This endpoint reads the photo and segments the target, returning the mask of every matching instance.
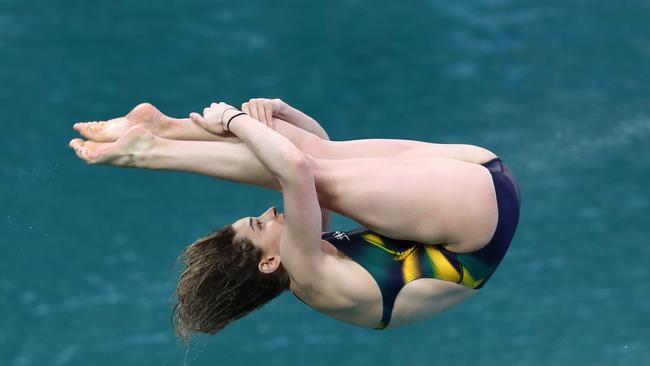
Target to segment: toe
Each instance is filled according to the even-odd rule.
[[[83,136],[87,138],[92,138],[90,130],[91,122],[79,122],[81,123],[77,123],[72,127]]]
[[[84,144],[85,146],[85,141],[81,139],[77,138],[70,141],[69,146],[74,149],[75,152],[77,156],[81,159],[85,161],[87,161],[85,155],[85,149]]]
[[[116,139],[114,136],[107,132],[107,126],[108,122],[86,122],[84,123],[79,123],[74,125],[75,129],[84,137],[90,140],[97,141],[112,141]]]
[[[106,144],[99,144],[95,142],[91,141],[85,141],[79,138],[77,138],[70,141],[69,146],[75,150],[76,155],[87,163],[94,164],[98,162],[100,157],[100,151],[101,146]]]
[[[75,149],[83,147],[83,146],[85,142],[84,140],[79,138],[75,138],[69,142],[69,145],[70,147]]]
[[[92,141],[88,141],[86,142],[85,142],[81,150],[81,152],[83,156],[83,158],[87,163],[92,164],[96,162],[97,160],[98,155],[97,150],[97,143],[96,143]]]

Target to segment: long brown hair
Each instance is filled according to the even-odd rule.
[[[231,224],[199,239],[188,247],[179,258],[179,262],[183,263],[186,267],[180,276],[176,291],[177,304],[173,308],[173,320],[177,334],[187,342],[195,331],[214,334],[231,322],[247,314],[273,299],[289,287],[289,276],[282,266],[269,275],[258,270],[258,264],[264,252],[246,238],[235,238],[236,233]]]

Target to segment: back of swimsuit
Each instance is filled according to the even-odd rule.
[[[384,309],[381,321],[375,329],[383,329],[389,324],[395,299],[402,287],[411,281],[420,278],[432,278],[459,283],[468,288],[479,289],[486,283],[504,257],[514,234],[518,222],[520,205],[519,190],[512,174],[508,168],[498,157],[483,164],[491,173],[496,192],[499,217],[495,233],[489,243],[479,250],[471,253],[457,253],[449,251],[439,244],[430,244],[401,240],[396,240],[377,234],[365,228],[361,228],[346,232],[334,232],[324,233],[322,237],[363,267],[373,276],[381,291]]]

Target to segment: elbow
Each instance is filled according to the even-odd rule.
[[[297,149],[294,151],[290,151],[284,155],[284,170],[281,175],[285,178],[284,181],[301,181],[305,179],[313,179],[313,175],[311,163],[309,157]]]
[[[289,171],[300,173],[304,173],[311,172],[311,165],[307,156],[298,149],[293,149],[286,154],[285,155],[285,163]]]

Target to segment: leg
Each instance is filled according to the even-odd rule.
[[[351,218],[379,233],[390,237],[429,243],[443,243],[454,251],[465,252],[479,249],[488,242],[494,232],[498,217],[495,191],[489,171],[480,165],[451,159],[431,158],[408,159],[394,158],[368,158],[339,160],[312,159],[319,199],[323,206]]]
[[[195,173],[232,181],[251,184],[279,190],[280,186],[274,176],[264,167],[244,143],[232,142],[185,141],[166,139],[156,136],[145,126],[134,126],[114,142],[105,142],[85,141],[81,139],[73,139],[70,144],[80,158],[90,164],[108,164],[117,166],[167,170],[174,170]]]
[[[496,155],[482,148],[470,145],[452,144],[438,144],[407,140],[385,139],[370,139],[346,141],[328,141],[290,124],[280,119],[276,119],[275,123],[277,132],[288,138],[302,151],[312,156],[325,159],[339,159],[385,157],[394,157],[399,156],[405,158],[437,157],[448,158],[477,163],[485,162]],[[85,138],[98,142],[111,142],[115,141],[130,128],[136,125],[145,125],[156,135],[167,139],[178,140],[211,141],[226,141],[235,142],[240,140],[233,136],[220,136],[207,132],[188,118],[182,119],[171,118],[163,114],[151,104],[144,103],[137,106],[125,116],[106,121],[75,124],[74,128]]]
[[[83,137],[96,142],[114,142],[131,128],[137,125],[144,125],[157,136],[173,140],[214,141],[225,141],[236,142],[240,140],[233,136],[221,136],[210,133],[193,122],[189,118],[177,119],[165,115],[154,106],[148,103],[141,103],[125,116],[105,121],[78,123],[73,126]],[[289,139],[302,151],[311,155],[324,158],[343,159],[354,157],[375,156],[379,154],[389,156],[409,149],[413,146],[427,145],[421,142],[403,141],[396,143],[378,142],[381,140],[368,140],[362,143],[352,142],[333,143],[294,126],[280,119],[275,119],[276,131]]]
[[[125,117],[120,117],[105,121],[76,123],[74,127],[84,138],[98,142],[114,142],[131,128],[137,125],[144,125],[156,135],[164,138],[178,140],[215,141],[234,140],[238,140],[233,137],[215,135],[207,131],[195,124],[188,118],[182,119],[178,119],[167,116],[162,113],[155,107],[149,103],[142,103],[134,107]]]
[[[337,141],[328,141],[318,144],[297,146],[304,152],[315,157],[325,159],[347,159],[370,158],[398,158],[404,160],[427,158],[444,158],[480,164],[497,156],[488,150],[474,145],[458,144],[439,144],[410,140],[388,139],[363,139],[361,140]]]
[[[493,233],[498,214],[494,189],[490,174],[483,166],[450,159],[433,158],[415,159],[383,158],[367,158],[336,160],[315,158],[307,155],[313,168],[318,197],[322,206],[349,217],[370,228],[389,237],[435,243],[447,243],[457,251],[469,251],[478,249],[487,242]],[[244,144],[227,142],[181,141],[164,139],[156,136],[144,126],[135,126],[114,143],[101,143],[76,139],[70,143],[80,158],[90,163],[102,163],[122,166],[185,171],[233,181],[258,185],[278,190],[280,186],[274,177]]]

